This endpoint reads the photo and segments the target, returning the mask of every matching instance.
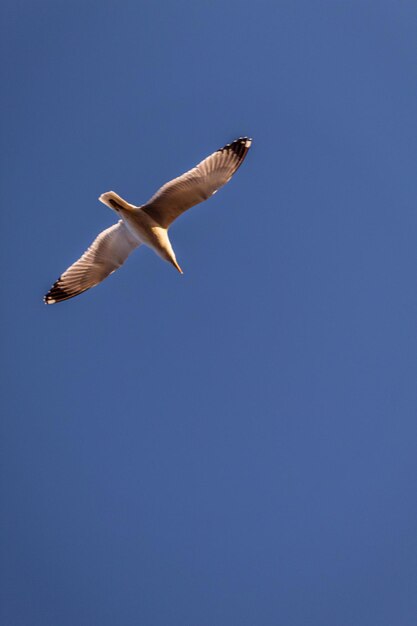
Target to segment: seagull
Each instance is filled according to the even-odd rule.
[[[170,263],[182,274],[182,270],[178,263],[168,236],[168,230],[173,221],[191,207],[209,198],[228,182],[244,160],[252,142],[249,137],[241,137],[219,149],[206,158],[191,170],[163,185],[145,205],[136,206],[129,203],[113,191],[105,192],[98,199],[116,212],[120,218],[118,222],[100,233],[82,256],[62,274],[44,297],[45,304],[52,304],[72,298],[98,284],[120,267],[126,260],[131,252],[143,244],[151,248],[164,260]]]

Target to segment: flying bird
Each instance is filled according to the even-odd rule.
[[[163,185],[146,204],[139,206],[130,204],[113,191],[105,192],[98,199],[115,211],[121,217],[117,223],[101,232],[82,256],[62,274],[44,297],[45,304],[53,304],[76,296],[101,282],[124,263],[132,251],[143,244],[151,248],[163,259],[169,262],[182,274],[173,249],[168,236],[168,230],[173,221],[191,207],[207,199],[228,182],[244,160],[252,142],[249,137],[242,137],[221,148],[206,158],[191,170]]]

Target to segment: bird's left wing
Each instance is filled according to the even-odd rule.
[[[202,161],[195,167],[181,176],[163,185],[155,195],[141,208],[163,227],[167,228],[173,221],[189,208],[207,199],[221,187],[227,183],[242,163],[251,145],[252,140],[246,137],[238,139],[218,150]]]
[[[98,284],[122,265],[130,254],[140,243],[128,229],[121,219],[119,222],[101,232],[80,259],[68,268],[54,284],[44,298],[45,304],[51,304],[71,298]]]

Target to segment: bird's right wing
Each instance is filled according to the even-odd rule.
[[[98,284],[122,265],[133,250],[141,244],[128,229],[121,219],[118,223],[101,232],[80,259],[68,268],[54,284],[44,298],[45,304],[51,304],[71,298]]]
[[[173,221],[189,208],[207,199],[221,187],[227,183],[242,163],[251,145],[252,140],[246,137],[238,139],[218,150],[199,163],[198,165],[181,176],[163,185],[155,195],[141,208],[163,227],[167,228]]]

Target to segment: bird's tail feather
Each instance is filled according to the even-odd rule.
[[[113,191],[108,192],[104,193],[99,197],[99,200],[108,206],[115,211],[118,212],[121,210],[131,210],[137,208],[130,204]]]

